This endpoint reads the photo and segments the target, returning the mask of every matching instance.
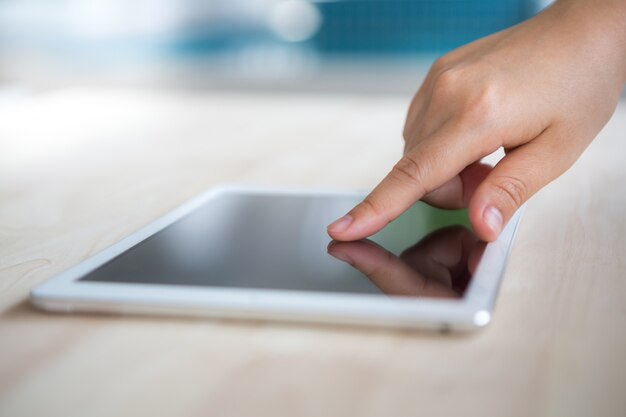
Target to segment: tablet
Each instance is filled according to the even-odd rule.
[[[510,221],[497,241],[486,245],[471,232],[466,210],[440,210],[419,202],[380,232],[369,239],[353,242],[330,241],[325,226],[363,199],[364,193],[287,190],[267,190],[237,187],[220,187],[208,191],[119,242],[31,291],[31,300],[37,307],[54,312],[95,312],[198,316],[434,329],[443,330],[470,330],[486,326],[491,318],[496,297],[519,218],[519,211]]]

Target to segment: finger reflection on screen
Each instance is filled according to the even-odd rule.
[[[366,276],[385,294],[417,297],[460,298],[466,289],[479,261],[485,246],[470,230],[461,226],[451,226],[434,231],[412,246],[403,251],[401,255],[397,256],[379,245],[369,240],[347,242],[331,241],[328,247],[328,253],[336,258],[346,262]]]

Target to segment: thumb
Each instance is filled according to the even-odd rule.
[[[559,142],[553,138],[551,132],[546,131],[532,141],[513,150],[504,157],[478,187],[471,199],[469,206],[469,215],[472,226],[478,237],[485,241],[495,241],[504,227],[519,207],[540,189],[563,173],[572,162],[564,153],[564,149],[555,147]]]

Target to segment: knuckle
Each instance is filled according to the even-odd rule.
[[[433,85],[432,94],[435,97],[444,97],[448,96],[454,90],[458,78],[456,70],[450,68],[443,70],[439,73],[434,81]]]
[[[391,172],[391,175],[395,177],[399,182],[412,185],[413,186],[421,186],[424,178],[426,169],[424,163],[419,163],[415,158],[408,154],[407,154],[396,163]]]
[[[403,130],[402,135],[402,139],[403,137],[404,142],[408,142],[412,136],[409,130],[408,126],[406,126]]]
[[[360,203],[361,209],[364,209],[373,213],[376,217],[385,213],[385,208],[383,207],[378,203],[374,201],[368,196]]]
[[[508,176],[501,176],[496,179],[493,184],[498,193],[507,200],[512,206],[517,207],[521,206],[528,197],[528,187],[526,182],[516,177]]]
[[[443,55],[436,59],[432,65],[430,70],[433,74],[437,74],[441,72],[447,68],[449,64],[447,55]]]
[[[477,93],[472,98],[468,100],[464,113],[466,121],[474,125],[490,125],[493,121],[497,120],[497,113],[503,104],[499,92],[499,88],[495,83],[490,83],[479,88]]]

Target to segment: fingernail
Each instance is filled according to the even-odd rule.
[[[335,232],[343,232],[348,229],[351,224],[353,220],[352,216],[348,215],[346,215],[331,223],[328,227],[328,231]]]
[[[483,216],[484,220],[488,227],[493,231],[496,236],[500,234],[503,224],[503,218],[501,213],[496,207],[490,206],[485,209]]]

